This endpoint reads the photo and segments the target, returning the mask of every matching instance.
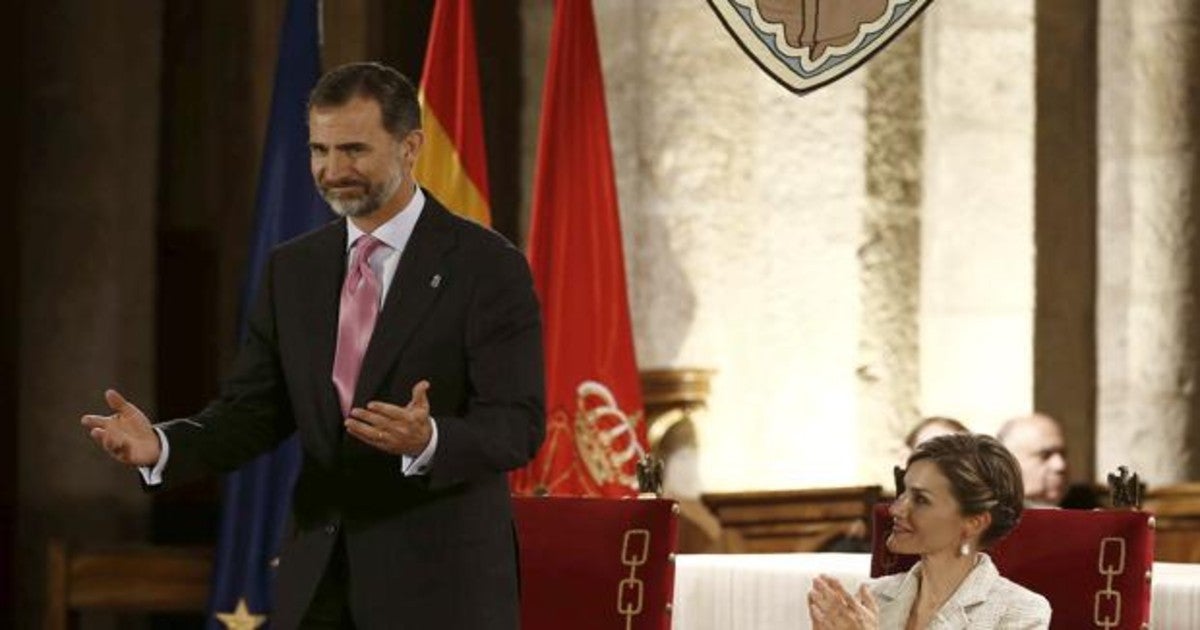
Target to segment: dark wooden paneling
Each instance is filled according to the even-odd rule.
[[[1156,516],[1156,533],[1155,560],[1161,562],[1200,563],[1200,483],[1193,482],[1155,488],[1146,495],[1144,509]]]
[[[0,462],[4,462],[0,475],[0,627],[15,624],[17,562],[15,552],[18,516],[18,491],[19,459],[17,451],[19,423],[11,421],[0,423]],[[0,417],[11,419],[18,417],[18,346],[20,338],[18,304],[14,296],[20,295],[19,268],[22,234],[17,230],[10,230],[0,251],[0,298]],[[5,145],[13,148],[6,160],[17,160],[24,155],[23,135],[20,131],[20,122],[27,119],[29,106],[28,89],[27,43],[26,39],[27,1],[19,0],[10,10],[10,20],[21,26],[13,36],[3,38],[3,53],[18,70],[16,75],[17,117],[4,127]],[[13,196],[10,201],[19,213],[23,207],[21,165],[5,162],[9,190]]]
[[[521,244],[524,236],[518,233],[520,209],[526,201],[520,198],[519,163],[522,56],[518,3],[476,0],[474,7],[483,119],[494,228],[515,243]],[[415,82],[420,80],[433,5],[431,0],[384,3],[380,9],[384,30],[379,58],[398,69]]]
[[[488,159],[489,181],[491,191],[494,228],[519,246],[525,237],[518,233],[521,208],[530,202],[521,198],[519,177],[520,115],[523,99],[521,75],[522,71],[521,36],[518,7],[519,3],[476,0],[477,44]],[[531,72],[542,72],[543,68],[530,68]]]
[[[161,158],[158,261],[159,267],[157,345],[159,372],[156,408],[163,419],[196,413],[218,390],[219,380],[237,351],[237,325],[261,153],[284,2],[246,4],[238,0],[176,0],[164,4]],[[173,489],[155,495],[153,541],[169,543],[202,543],[214,540],[219,509],[219,481],[209,478],[189,487]]]
[[[720,522],[722,551],[728,553],[777,553],[822,551],[832,543],[854,541],[861,545],[870,536],[871,510],[883,494],[880,486],[852,487],[773,491],[702,494],[701,500]]]

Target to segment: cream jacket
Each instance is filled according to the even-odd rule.
[[[975,566],[949,600],[944,603],[928,626],[929,630],[1036,630],[1049,628],[1052,608],[1044,597],[1002,577],[988,556],[980,553]],[[883,577],[872,583],[871,588],[879,606],[879,629],[884,630],[903,630],[918,592],[921,566],[919,562],[906,573]]]

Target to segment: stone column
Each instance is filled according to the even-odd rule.
[[[1200,5],[1186,0],[1130,3],[1119,0],[1102,0],[1100,5],[1099,142],[1100,147],[1098,336],[1099,380],[1097,467],[1103,472],[1127,463],[1152,486],[1200,477],[1200,433],[1197,389],[1198,317],[1200,247],[1197,242],[1197,218],[1200,213],[1200,164],[1197,140],[1200,135]]]
[[[921,30],[917,24],[865,67],[867,96],[865,173],[868,200],[863,218],[863,242],[859,250],[859,280],[862,300],[858,371],[859,422],[863,433],[861,478],[891,486],[891,472],[886,462],[899,460],[903,437],[919,418],[919,362],[917,342],[919,331],[920,221],[923,124],[921,89]]]
[[[1036,0],[1036,91],[1035,190],[1036,300],[1034,342],[1034,408],[1058,419],[1064,427],[1072,476],[1075,480],[1093,478],[1096,386],[1096,132],[1096,24],[1098,9],[1094,0]]]
[[[102,390],[115,386],[150,413],[154,395],[155,216],[158,168],[159,89],[161,10],[157,3],[54,0],[31,6],[23,33],[34,44],[29,60],[29,90],[22,97],[30,116],[23,126],[25,196],[14,222],[23,237],[20,256],[19,414],[8,421],[19,423],[20,468],[18,533],[22,615],[17,627],[35,627],[43,590],[46,536],[62,536],[81,543],[143,538],[148,501],[132,471],[114,463],[90,442],[79,423],[81,413],[105,411]]]
[[[1034,1],[957,0],[935,3],[924,17],[925,170],[922,184],[920,360],[921,413],[957,417],[977,431],[991,432],[1006,416],[1029,409],[1032,403],[1034,280],[1033,191],[1034,107]]]

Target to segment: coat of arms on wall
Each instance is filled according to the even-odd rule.
[[[934,0],[708,0],[726,28],[752,60],[777,81],[794,92],[802,94],[826,85],[851,72],[896,38]]]

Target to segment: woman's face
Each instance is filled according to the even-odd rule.
[[[929,460],[919,460],[909,465],[904,478],[905,490],[893,503],[889,510],[894,519],[894,527],[886,542],[888,548],[891,552],[900,554],[931,555],[941,552],[956,553],[968,531],[967,519],[961,514],[959,502],[954,497],[949,479],[941,473],[936,464]]]

